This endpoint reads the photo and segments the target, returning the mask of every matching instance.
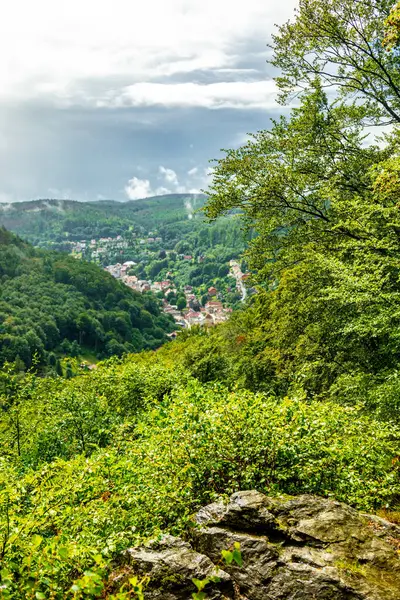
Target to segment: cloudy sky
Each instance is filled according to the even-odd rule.
[[[160,193],[195,191],[207,186],[208,160],[220,156],[220,149],[240,145],[248,132],[268,127],[270,118],[282,110],[276,104],[272,68],[265,63],[269,53],[266,47],[275,23],[281,23],[292,16],[296,0],[132,0],[13,0],[2,5],[0,24],[0,202],[50,197],[92,200],[107,198],[126,200]]]

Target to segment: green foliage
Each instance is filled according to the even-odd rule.
[[[178,310],[184,310],[182,309],[186,308],[186,299],[183,297],[179,297],[177,300],[177,306]]]
[[[276,389],[286,385],[288,390],[302,389],[311,396],[330,393],[338,381],[353,375],[370,377],[380,386],[397,366],[400,351],[398,331],[399,311],[398,255],[400,223],[398,214],[399,142],[398,132],[393,132],[382,147],[364,144],[361,123],[346,105],[330,105],[317,81],[314,89],[304,96],[300,107],[293,110],[291,119],[277,121],[270,131],[258,133],[245,147],[230,151],[217,165],[207,212],[212,217],[236,207],[242,210],[247,222],[259,232],[246,254],[255,280],[259,285],[259,296],[255,301],[255,312],[259,321],[258,331],[251,334],[252,339],[259,338],[257,352],[268,371],[269,385]],[[392,417],[397,419],[394,407]]]
[[[222,384],[204,385],[175,368],[167,367],[168,358],[153,355],[99,365],[97,371],[62,382],[58,379],[38,379],[31,373],[17,380],[9,375],[6,382],[18,407],[22,427],[19,453],[9,426],[9,408],[5,407],[1,445],[4,454],[0,459],[1,546],[3,558],[2,585],[6,585],[11,597],[23,597],[30,585],[30,593],[63,598],[74,584],[73,593],[95,597],[112,577],[112,558],[129,545],[165,529],[179,535],[198,506],[239,489],[255,488],[270,493],[312,493],[333,496],[365,510],[394,504],[400,491],[397,457],[400,432],[393,425],[385,424],[363,414],[362,407],[344,407],[332,402],[311,404],[299,399],[279,399],[243,390],[228,391]],[[224,558],[240,563],[239,555],[230,550]]]
[[[42,364],[48,363],[47,356],[55,352],[77,357],[84,349],[93,351],[99,358],[158,347],[166,338],[165,333],[174,330],[173,322],[160,311],[157,303],[134,292],[95,265],[79,261],[65,255],[37,250],[2,229],[0,235],[0,275],[1,281],[0,304],[0,364],[18,359],[22,366],[30,367],[34,353]],[[146,310],[150,305],[151,311]]]
[[[129,546],[161,531],[180,534],[198,506],[241,489],[256,488],[271,494],[304,492],[332,496],[365,510],[386,506],[394,506],[400,490],[397,456],[400,433],[394,426],[377,421],[363,413],[363,407],[344,407],[332,402],[310,403],[300,399],[280,399],[239,389],[230,391],[220,383],[204,385],[177,367],[172,344],[162,354],[138,356],[121,361],[113,359],[92,372],[67,380],[38,378],[33,374],[4,373],[2,409],[0,472],[0,547],[2,555],[2,583],[10,597],[70,597],[98,597],[105,592],[133,594],[134,589],[113,591],[113,557]],[[240,555],[230,548],[224,559],[240,564]],[[20,422],[19,445],[16,440],[15,422]]]
[[[299,7],[295,20],[279,27],[278,33],[273,38],[272,46],[274,53],[272,64],[282,71],[276,82],[281,92],[281,101],[285,101],[300,89],[308,89],[310,82],[318,76],[326,87],[335,87],[348,103],[353,103],[359,115],[375,123],[400,122],[400,107],[399,98],[400,84],[399,55],[395,46],[397,42],[398,11],[395,0],[365,0],[361,2],[350,0],[300,0]]]
[[[393,50],[394,47],[398,45],[400,37],[400,3],[397,3],[392,9],[390,13],[385,22],[386,27],[385,36],[383,40],[383,45],[388,51]]]
[[[79,371],[73,358],[62,379],[61,352],[78,355],[85,347],[101,356],[159,347],[169,326],[152,295],[137,296],[92,265],[34,249],[0,228],[0,331],[2,371],[0,375],[0,589],[3,598],[143,598],[146,582],[131,573],[124,581],[115,558],[130,546],[166,531],[180,535],[192,522],[193,512],[201,505],[243,489],[256,489],[272,495],[307,493],[336,498],[362,510],[397,509],[400,495],[399,430],[400,288],[400,225],[398,208],[400,187],[400,135],[395,126],[378,144],[366,142],[364,122],[399,121],[397,32],[389,29],[383,49],[385,27],[397,27],[397,12],[392,1],[302,0],[295,23],[283,25],[274,40],[276,65],[283,71],[278,83],[285,95],[299,82],[308,82],[299,106],[240,148],[228,151],[216,164],[206,212],[211,219],[228,214],[226,222],[208,227],[171,219],[161,233],[172,253],[154,250],[157,260],[144,260],[136,269],[161,277],[178,262],[184,264],[174,278],[181,285],[190,281],[206,297],[207,283],[226,276],[226,264],[241,244],[232,242],[240,226],[235,211],[242,213],[252,241],[245,256],[258,292],[230,321],[211,330],[193,328],[156,352],[107,360],[91,372]],[[146,201],[120,208],[124,218],[134,210],[150,223],[161,224]],[[77,225],[67,202],[65,219],[49,217],[57,238]],[[234,546],[221,553],[226,564],[242,566],[241,548]],[[208,581],[194,580],[196,600],[206,599]],[[338,84],[339,94],[331,104],[323,87]],[[82,208],[86,215],[102,213],[98,205]],[[79,235],[91,231],[89,219],[78,228]],[[49,378],[33,371],[46,362]],[[36,365],[29,367],[33,353],[37,354]],[[110,228],[124,225],[112,218]],[[190,260],[178,255],[192,251]],[[42,228],[42,215],[35,223]]]

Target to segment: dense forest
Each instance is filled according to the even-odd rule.
[[[150,294],[142,295],[134,292],[97,266],[60,253],[37,250],[6,230],[0,228],[0,363],[17,360],[22,368],[31,366],[33,357],[42,365],[57,369],[57,357],[62,355],[79,356],[88,352],[100,358],[157,347],[166,340],[166,333],[174,330],[174,324],[169,317],[161,312],[157,300]]]
[[[0,531],[1,587],[3,598],[107,598],[118,600],[144,597],[133,568],[120,565],[124,550],[161,534],[187,535],[194,510],[238,490],[255,489],[272,495],[310,493],[343,501],[363,511],[375,512],[398,523],[400,510],[400,377],[399,373],[400,347],[400,6],[391,0],[302,0],[293,20],[278,28],[273,40],[273,65],[281,71],[277,81],[282,104],[296,96],[296,107],[237,149],[228,150],[216,163],[204,212],[211,221],[239,210],[249,231],[255,231],[245,255],[257,293],[225,323],[212,329],[190,329],[156,351],[105,360],[95,371],[67,379],[54,373],[42,378],[34,366],[22,374],[11,361],[1,371],[0,480]],[[52,286],[71,284],[76,295],[84,263],[40,252],[2,231],[6,239],[2,289],[27,273],[16,274],[26,264],[46,275]],[[100,294],[105,304],[96,307],[90,318],[108,317],[107,294],[118,297],[119,287],[96,268],[93,273],[114,291]],[[6,310],[17,309],[19,291]],[[140,302],[127,291],[126,302]],[[360,565],[352,565],[356,577],[361,575]],[[144,308],[156,324],[156,312]],[[346,589],[341,597],[356,597]],[[380,139],[372,134],[379,125]],[[88,285],[85,298],[92,302]]]
[[[173,194],[125,202],[118,202],[110,200],[87,202],[54,199],[20,202],[12,204],[0,203],[0,224],[36,245],[48,245],[52,243],[58,245],[62,242],[121,235],[133,229],[148,231],[173,225],[174,229],[183,227],[183,234],[194,227],[189,221],[200,219],[200,215],[196,211],[203,206],[205,197],[200,194]],[[186,230],[182,223],[186,221]]]

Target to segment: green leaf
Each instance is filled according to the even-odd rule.
[[[231,551],[227,550],[222,550],[221,553],[223,558],[227,565],[229,565],[232,563],[233,559],[233,554]]]
[[[232,555],[233,561],[235,561],[237,565],[241,567],[243,564],[242,556],[240,551],[236,549],[235,548]]]
[[[58,548],[58,552],[61,558],[62,558],[65,560],[67,559],[69,555],[69,551],[67,547],[62,546]]]
[[[31,539],[32,545],[36,548],[38,548],[40,545],[43,539],[40,535],[36,534],[34,534]]]
[[[192,580],[193,584],[197,587],[198,591],[199,591],[203,590],[209,581],[208,579],[201,580],[194,578]]]

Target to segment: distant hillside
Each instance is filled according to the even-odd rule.
[[[166,333],[175,329],[172,320],[160,311],[157,300],[151,295],[136,293],[97,266],[56,252],[38,250],[11,233],[0,227],[0,364],[18,358],[27,366],[31,365],[32,358],[35,353],[42,364],[55,359],[55,355],[80,355],[88,351],[100,358],[160,346],[166,339]]]
[[[200,194],[179,194],[161,196],[126,202],[118,202],[111,200],[91,202],[81,202],[70,200],[45,199],[8,204],[0,203],[0,224],[36,245],[42,245],[47,242],[58,242],[120,235],[130,230],[146,231],[190,220],[201,218],[195,211],[204,205],[205,196]]]

